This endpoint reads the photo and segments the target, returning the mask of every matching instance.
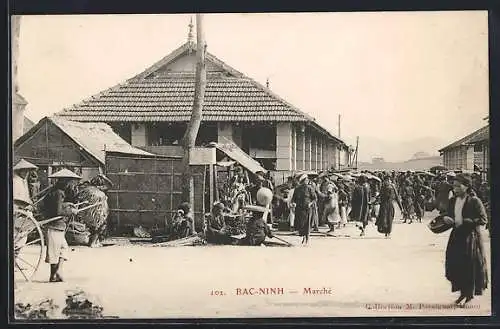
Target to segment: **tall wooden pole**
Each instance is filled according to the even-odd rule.
[[[197,61],[195,77],[195,85],[194,100],[192,110],[191,118],[189,122],[185,133],[182,139],[182,145],[184,150],[183,161],[184,172],[183,173],[183,200],[190,202],[192,208],[194,205],[194,179],[189,165],[190,153],[195,144],[202,118],[202,112],[204,101],[204,97],[206,86],[206,79],[205,56],[206,46],[203,33],[203,15],[199,14],[196,14],[196,24],[197,34],[196,55]]]

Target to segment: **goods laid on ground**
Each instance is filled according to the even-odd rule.
[[[67,292],[66,306],[61,312],[69,318],[67,319],[94,319],[103,318],[102,311],[103,311],[103,307],[97,304],[89,298],[86,293],[80,290],[80,291]]]
[[[248,221],[249,217],[244,215],[225,215],[225,221],[226,225],[229,235],[234,235],[245,234],[246,232],[246,225]]]
[[[14,315],[16,319],[25,320],[31,320],[50,319],[55,317],[56,312],[59,307],[55,305],[53,299],[45,299],[33,305],[29,303],[26,304],[22,303],[16,303],[14,310]]]
[[[150,246],[157,247],[175,247],[188,246],[192,246],[205,245],[206,243],[205,239],[197,235],[192,236],[180,239],[165,242],[157,243],[156,243]]]

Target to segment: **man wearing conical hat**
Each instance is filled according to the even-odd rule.
[[[37,166],[23,159],[21,159],[13,168],[13,197],[14,205],[19,206],[24,208],[29,205],[32,205],[32,201],[30,196],[27,178],[30,172],[36,170]]]
[[[77,214],[78,210],[74,203],[74,194],[71,189],[72,183],[80,180],[80,176],[67,169],[63,169],[49,176],[49,178],[55,179],[56,181],[53,187],[46,196],[44,204],[45,208],[45,216],[48,218],[60,217],[60,219],[51,222],[47,224],[47,244],[46,263],[50,264],[51,268],[49,282],[62,282],[63,278],[61,272],[64,261],[68,260],[67,253],[69,248],[65,236],[68,223],[70,216]]]
[[[13,224],[15,232],[19,232],[23,227],[24,229],[28,217],[33,216],[32,211],[32,200],[30,196],[27,178],[30,172],[36,170],[38,167],[22,158],[13,168],[13,205],[14,217]],[[17,240],[14,242],[16,246],[23,245],[27,242],[27,235],[22,238]]]

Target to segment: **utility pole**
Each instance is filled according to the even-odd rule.
[[[338,118],[338,137],[341,138],[341,116],[339,113]]]
[[[194,180],[189,163],[191,151],[195,144],[202,118],[202,111],[204,103],[204,97],[206,86],[206,77],[205,58],[206,46],[203,33],[203,14],[196,14],[196,26],[197,36],[196,55],[197,61],[195,77],[195,91],[191,117],[181,143],[184,150],[183,161],[183,191],[182,196],[184,201],[188,201],[193,208],[194,194]]]
[[[356,141],[355,158],[355,167],[357,170],[358,166],[358,152],[359,140],[359,136],[357,136]]]

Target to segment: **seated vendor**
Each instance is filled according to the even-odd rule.
[[[178,206],[177,212],[174,215],[174,216],[169,234],[169,239],[174,240],[188,237],[194,234],[194,220],[192,212],[189,203],[185,202]]]
[[[234,240],[230,235],[230,233],[226,226],[224,219],[223,211],[225,207],[221,202],[218,202],[213,206],[211,214],[207,216],[206,235],[206,239],[208,243],[219,244],[232,244]]]
[[[247,206],[246,209],[252,211],[252,216],[247,223],[246,228],[246,236],[241,240],[240,244],[248,246],[260,246],[265,240],[266,236],[272,238],[273,236],[271,231],[269,227],[266,223],[267,217],[269,214],[269,210],[263,207],[257,206]]]

